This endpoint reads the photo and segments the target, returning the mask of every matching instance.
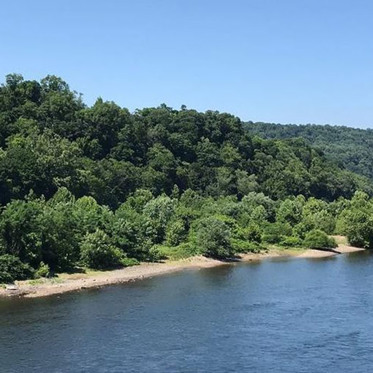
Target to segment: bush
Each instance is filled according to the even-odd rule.
[[[293,227],[293,235],[297,237],[298,237],[303,240],[308,232],[309,232],[309,228],[302,222]]]
[[[99,229],[97,229],[94,233],[90,233],[86,235],[83,241],[81,249],[81,259],[84,265],[94,269],[108,269],[118,267],[122,265],[121,261],[123,260],[123,253],[115,246],[112,243],[109,236],[106,233]]]
[[[337,247],[337,244],[334,238],[329,237],[326,233],[320,230],[311,230],[306,236],[304,242],[304,246],[308,248],[315,249],[324,249],[333,248]]]
[[[157,244],[162,242],[165,237],[167,224],[168,224],[174,211],[174,204],[172,200],[168,197],[163,195],[151,200],[145,205],[143,210],[143,214],[148,222],[153,231],[153,242]]]
[[[334,233],[336,226],[336,220],[334,216],[328,212],[324,210],[310,214],[306,216],[305,216],[303,220],[303,224],[305,224],[309,230],[312,229],[316,229],[321,230],[327,233],[327,234],[331,234]]]
[[[231,243],[230,235],[230,231],[228,227],[225,223],[218,219],[213,217],[209,217],[199,222],[196,238],[198,247],[202,249],[204,255],[211,257],[218,258],[227,258],[233,256],[233,249]]]
[[[35,275],[36,278],[44,277],[48,277],[50,273],[50,268],[48,264],[44,264],[44,262],[41,262],[39,267],[36,272]]]
[[[234,251],[234,252],[241,253],[246,253],[250,252],[253,253],[257,253],[261,252],[264,248],[260,243],[256,242],[252,242],[244,240],[236,239],[232,239],[232,244]]]
[[[159,250],[157,246],[158,245],[152,245],[154,246],[150,247],[148,254],[148,260],[152,262],[156,262],[161,260],[163,259],[163,255],[162,254]]]
[[[188,258],[197,254],[199,254],[198,253],[195,248],[192,244],[188,242],[184,242],[177,246],[167,246],[163,245],[157,246],[157,247],[163,258],[165,258],[173,260],[178,260]]]
[[[280,242],[280,245],[286,247],[301,247],[303,246],[303,242],[299,237],[289,236],[291,237],[287,237]]]
[[[353,246],[367,248],[373,248],[373,223],[372,210],[368,208],[365,210],[348,210],[341,214],[339,221],[339,232],[343,232],[347,236],[349,243]]]
[[[172,246],[176,246],[180,244],[185,238],[187,233],[184,222],[181,220],[176,220],[171,224],[167,230],[166,235],[166,240],[168,245]]]
[[[272,224],[268,224],[265,228],[263,237],[263,241],[272,244],[277,244],[284,240],[287,236],[291,236],[292,234],[292,230],[291,226],[287,223],[281,223],[277,222]]]
[[[262,233],[260,227],[256,224],[250,224],[246,231],[247,235],[247,239],[252,242],[260,243],[262,240]]]
[[[11,283],[17,280],[25,280],[33,277],[34,271],[30,266],[21,262],[19,258],[8,254],[0,255],[0,283]]]
[[[120,264],[124,267],[128,267],[132,266],[140,264],[139,263],[139,261],[137,259],[133,258],[124,257],[120,260]]]

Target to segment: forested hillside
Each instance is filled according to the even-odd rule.
[[[0,90],[0,200],[3,205],[13,199],[23,199],[31,190],[38,196],[44,195],[48,199],[62,186],[66,187],[76,196],[91,195],[103,204],[116,207],[125,200],[127,196],[138,188],[149,188],[155,195],[171,193],[175,185],[182,191],[190,188],[202,194],[211,196],[234,195],[242,196],[251,191],[262,192],[273,198],[283,198],[287,196],[300,194],[330,200],[343,196],[350,197],[357,188],[372,189],[365,181],[327,161],[323,155],[300,140],[288,141],[267,141],[251,138],[238,118],[228,114],[210,111],[203,113],[188,109],[174,110],[164,105],[157,108],[146,108],[132,113],[114,103],[98,99],[92,107],[87,107],[79,96],[62,80],[53,76],[48,76],[40,82],[23,80],[19,75],[9,75]]]
[[[257,123],[249,122],[244,124],[251,135],[257,135],[263,138],[270,139],[280,139],[301,138],[305,140],[307,144],[319,149],[331,160],[341,166],[351,171],[367,177],[373,181],[373,129],[367,129],[365,130],[341,126],[319,125],[284,125],[269,123]]]
[[[338,166],[302,140],[263,140],[250,134],[244,127],[240,119],[229,114],[212,111],[202,113],[183,107],[177,111],[164,105],[130,112],[114,103],[98,99],[92,107],[86,106],[81,97],[60,78],[48,76],[40,81],[26,81],[19,75],[8,75],[0,90],[0,201],[2,208],[0,219],[0,282],[86,266],[99,269],[130,265],[142,260],[156,260],[165,256],[178,257],[200,254],[222,258],[231,256],[238,252],[261,250],[271,243],[285,246],[330,247],[336,244],[325,235],[337,232],[349,235],[351,241],[366,247],[371,245],[371,207],[372,184],[366,179]],[[365,206],[356,219],[357,206]]]

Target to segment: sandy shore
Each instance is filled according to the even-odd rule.
[[[60,274],[57,278],[23,281],[17,281],[15,289],[0,289],[0,296],[21,296],[30,298],[47,296],[85,289],[94,288],[115,284],[130,282],[187,269],[199,269],[231,264],[231,262],[225,262],[201,256],[194,257],[177,261],[168,261],[164,263],[143,263],[139,265],[122,269],[109,271],[68,274]],[[254,261],[279,257],[308,258],[323,258],[344,253],[348,253],[365,250],[358,248],[352,247],[341,243],[335,251],[311,250],[271,250],[265,253],[256,254],[252,253],[241,255],[237,262],[243,262]]]
[[[299,258],[320,258],[334,256],[340,254],[346,254],[354,252],[364,251],[366,249],[354,247],[348,245],[342,244],[341,244],[334,250],[329,251],[319,250],[313,250],[309,249],[296,256]]]

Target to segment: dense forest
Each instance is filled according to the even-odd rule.
[[[319,125],[284,125],[269,123],[257,123],[249,122],[244,124],[252,135],[257,135],[262,138],[269,139],[284,139],[301,138],[305,140],[307,144],[317,148],[323,152],[327,157],[335,163],[351,171],[369,178],[373,181],[373,129],[360,129],[341,126]]]
[[[81,95],[71,90],[66,82],[55,76],[48,76],[40,81],[24,80],[21,75],[11,74],[0,89],[0,282],[10,282],[16,279],[47,275],[80,267],[103,269],[132,265],[142,261],[154,261],[167,257],[178,258],[199,254],[220,258],[231,257],[240,252],[259,251],[271,245],[291,247],[331,248],[336,244],[328,235],[335,233],[346,234],[352,244],[365,247],[373,246],[373,188],[370,180],[339,165],[302,139],[272,140],[253,136],[240,119],[229,114],[210,111],[202,113],[182,107],[178,110],[162,105],[133,112],[100,98],[90,107],[84,104]]]

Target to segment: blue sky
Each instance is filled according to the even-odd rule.
[[[48,74],[58,75],[68,82],[71,88],[83,93],[84,102],[91,105],[99,95],[105,100],[111,100],[131,110],[164,103],[177,109],[183,104],[201,111],[211,109],[233,113],[245,120],[291,123],[339,124],[360,127],[373,127],[373,2],[368,0],[124,0],[52,0],[12,0],[1,3],[0,42],[0,73],[2,82],[7,73],[18,72],[28,79],[39,79]]]

